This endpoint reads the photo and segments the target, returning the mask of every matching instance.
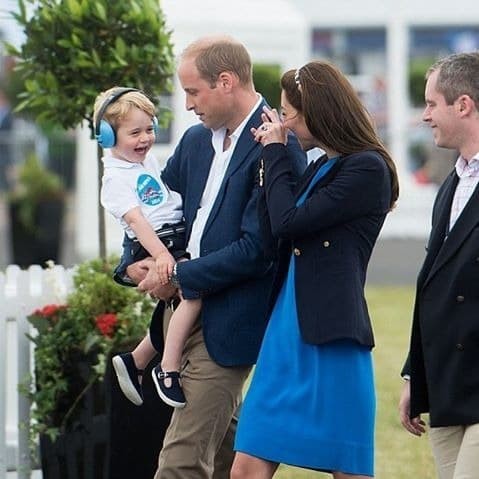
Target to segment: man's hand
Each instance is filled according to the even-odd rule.
[[[156,265],[154,261],[150,261],[144,265],[149,269],[145,277],[138,285],[139,290],[147,293],[151,296],[156,299],[160,299],[166,301],[175,295],[176,289],[170,284],[163,285],[160,283],[160,279],[156,269]]]
[[[421,436],[425,431],[425,422],[421,420],[421,416],[416,417],[411,419],[409,413],[410,415],[410,381],[406,380],[404,384],[399,403],[399,414],[401,423],[406,430],[412,434],[417,436]]]
[[[146,258],[146,259],[133,263],[127,267],[126,271],[129,278],[131,278],[134,283],[138,285],[141,281],[145,278],[148,271],[151,266],[152,258]]]

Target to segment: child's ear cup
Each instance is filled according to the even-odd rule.
[[[95,132],[95,136],[98,142],[98,144],[104,148],[112,148],[116,143],[116,133],[114,129],[107,121],[102,118],[108,106],[114,102],[123,95],[132,91],[140,91],[135,88],[118,88],[112,92],[104,102],[99,111],[96,119]]]

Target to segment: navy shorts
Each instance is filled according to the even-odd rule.
[[[131,286],[136,287],[136,285],[127,275],[126,270],[128,266],[136,262],[151,256],[136,238],[132,239],[125,234],[122,246],[123,250],[120,262],[114,271],[113,278],[116,282],[124,286]],[[185,239],[185,227],[184,223],[171,224],[166,224],[159,230],[155,232],[159,238],[167,248],[174,258],[177,260],[182,257],[187,257]]]

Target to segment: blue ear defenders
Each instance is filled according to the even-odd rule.
[[[95,128],[95,135],[99,145],[104,148],[112,148],[116,143],[116,132],[112,125],[102,118],[109,105],[115,102],[121,96],[131,91],[139,91],[138,89],[132,88],[118,88],[108,96],[108,97],[104,102],[99,111],[97,116]],[[158,120],[155,115],[153,118],[153,128],[156,137],[158,134]]]

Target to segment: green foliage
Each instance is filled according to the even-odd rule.
[[[35,361],[35,377],[21,386],[21,391],[31,399],[33,407],[32,411],[31,436],[34,442],[38,433],[48,434],[52,439],[71,425],[75,419],[83,396],[95,383],[103,378],[107,360],[113,351],[129,348],[146,334],[153,307],[153,302],[134,288],[123,287],[114,282],[111,276],[113,267],[117,262],[117,258],[110,258],[106,262],[98,259],[79,264],[74,273],[74,288],[67,298],[66,305],[48,305],[33,312],[28,318],[35,332],[29,338],[35,345],[34,355]]]
[[[253,68],[253,78],[256,90],[261,93],[268,103],[273,107],[278,109],[280,106],[280,94],[281,96],[280,80],[281,74],[279,65],[255,64]]]
[[[433,58],[421,58],[412,60],[409,66],[409,93],[412,105],[417,107],[424,106],[425,75],[429,67],[434,63],[435,59]]]
[[[34,113],[40,123],[60,125],[65,129],[73,128],[86,119],[92,128],[92,110],[94,101],[99,92],[116,85],[125,85],[140,88],[153,98],[169,90],[174,67],[170,32],[166,30],[164,17],[157,0],[125,0],[114,2],[107,0],[18,0],[18,13],[11,13],[23,30],[27,39],[19,49],[7,43],[7,51],[18,59],[17,70],[23,82],[23,90],[20,94],[21,101],[17,106],[17,111],[26,110]],[[35,8],[30,15],[27,3],[33,4]]]
[[[15,108],[19,102],[18,96],[22,91],[22,80],[18,72],[13,69],[9,70],[6,70],[4,77],[2,81],[0,81],[0,87],[5,93],[12,108]],[[27,117],[29,116],[26,113],[20,116]]]
[[[58,199],[62,198],[65,192],[61,178],[55,173],[50,171],[43,166],[36,155],[31,153],[20,167],[18,171],[18,180],[13,191],[8,198],[11,203],[15,203],[18,207],[20,220],[27,229],[33,231],[35,227],[34,220],[36,209],[40,202]]]

